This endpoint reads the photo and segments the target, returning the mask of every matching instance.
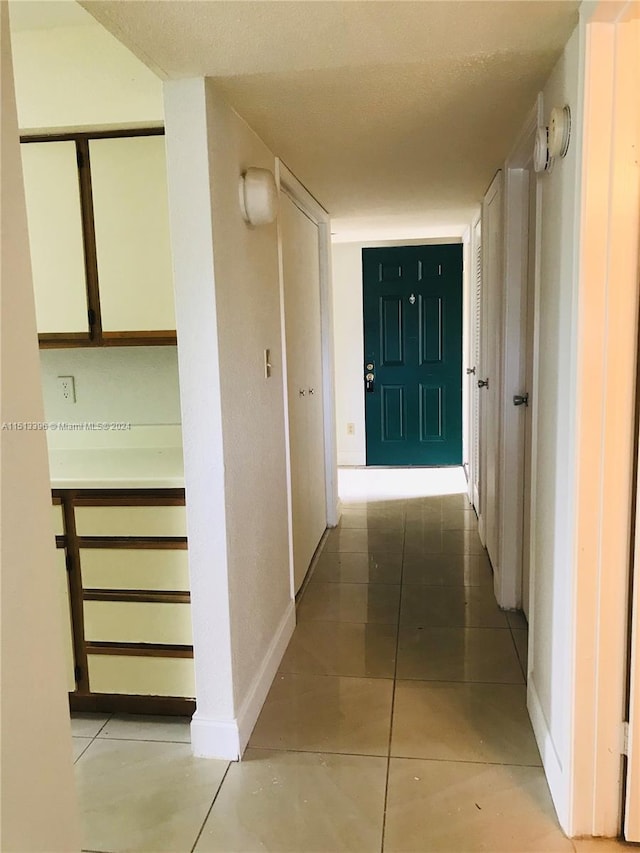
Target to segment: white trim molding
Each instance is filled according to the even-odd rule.
[[[238,723],[240,755],[243,754],[287,647],[293,634],[296,624],[295,602],[290,600],[281,620],[260,664],[245,697],[239,707],[237,719]]]
[[[634,459],[638,294],[638,213],[640,206],[640,183],[634,147],[637,84],[622,71],[637,59],[637,48],[628,40],[621,43],[621,23],[634,4],[601,2],[590,20],[586,20],[581,222],[577,251],[579,260],[576,437],[575,523],[571,623],[574,627],[571,652],[570,758],[572,797],[568,831],[573,835],[616,836],[620,830],[621,784],[620,730],[625,704],[628,608]]]
[[[191,721],[191,740],[193,754],[197,757],[221,759],[235,761],[240,759],[245,749],[293,632],[296,624],[295,607],[294,601],[290,601],[276,631],[235,718],[226,719],[207,717],[196,711]]]

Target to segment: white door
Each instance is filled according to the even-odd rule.
[[[624,836],[627,841],[640,842],[640,567],[640,492],[640,464],[636,489],[635,553],[631,568],[632,576],[631,588],[632,592],[630,622],[630,652],[629,711],[626,792],[624,830]]]
[[[282,252],[289,416],[293,551],[294,555],[294,586],[296,592],[300,589],[316,549],[326,528],[326,505],[321,333],[319,234],[317,225],[302,212],[286,194],[281,196],[280,225]]]
[[[470,491],[469,498],[479,516],[480,513],[480,494],[481,490],[480,477],[480,390],[477,386],[476,380],[481,362],[481,328],[482,306],[482,250],[481,219],[474,224],[472,235],[472,266],[473,270],[471,306],[471,362],[468,375],[471,416],[470,463]]]
[[[479,391],[480,437],[480,497],[479,530],[481,538],[495,567],[497,563],[498,553],[499,450],[500,433],[499,428],[499,395],[501,383],[500,358],[502,283],[502,173],[498,172],[484,198],[482,208],[482,304],[481,327],[481,362],[476,377]]]
[[[531,507],[532,433],[532,419],[531,406],[533,399],[534,355],[535,289],[536,243],[536,177],[533,171],[529,169],[527,260],[526,295],[524,392],[528,397],[528,404],[522,413],[524,420],[523,465],[522,566],[522,609],[528,621],[529,616],[530,580]]]

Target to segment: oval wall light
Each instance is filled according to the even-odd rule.
[[[571,132],[571,112],[569,106],[566,105],[562,108],[555,107],[551,110],[548,132],[548,141],[549,153],[551,157],[565,157],[567,153],[569,145]]]
[[[273,174],[270,170],[256,167],[250,167],[241,176],[239,186],[239,193],[240,207],[244,220],[251,225],[256,226],[272,223],[277,216],[278,194],[275,179]]]

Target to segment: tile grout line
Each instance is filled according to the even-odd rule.
[[[509,621],[508,624],[514,648],[520,669],[522,673],[524,679],[525,687],[527,684],[527,675],[526,671],[525,666],[521,660],[514,634],[514,628]],[[527,636],[528,634],[528,628],[527,630]]]
[[[102,725],[98,730],[95,735],[91,737],[89,742],[82,751],[73,761],[74,766],[92,745],[104,728],[114,715],[113,712],[107,716],[107,718]],[[79,738],[83,735],[74,735],[72,730],[71,737],[72,735],[72,744],[75,737]]]
[[[406,536],[406,515],[403,515],[403,538],[402,553],[400,573],[400,592],[398,604],[396,638],[396,645],[394,665],[391,705],[390,723],[388,743],[387,762],[383,807],[383,811],[381,831],[381,853],[384,853],[389,784],[390,768],[392,745],[394,711],[397,679],[400,628],[402,601],[403,576],[404,572],[404,547]]]
[[[405,755],[393,755],[388,757],[405,761],[412,761],[446,763],[469,765],[505,767],[522,767],[540,769],[543,764],[536,764],[512,762],[486,761],[464,759],[425,757]],[[358,758],[385,759],[385,754],[358,753],[338,751],[326,749],[319,750],[315,749],[298,749],[290,747],[268,747],[252,746],[251,750],[275,753],[302,754],[313,755],[344,756]]]
[[[223,784],[230,770],[231,764],[236,762],[229,762],[224,774],[217,788],[210,806],[205,816],[199,831],[193,844],[189,853],[193,853],[199,841],[207,821],[215,804]]]

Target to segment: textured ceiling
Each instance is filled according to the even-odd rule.
[[[394,222],[395,226],[444,225],[467,222],[577,22],[578,1],[459,0],[320,2],[197,0],[84,0],[82,6],[163,78],[206,76],[213,77],[230,102],[333,214],[337,230]]]

